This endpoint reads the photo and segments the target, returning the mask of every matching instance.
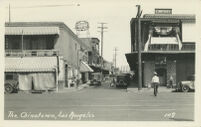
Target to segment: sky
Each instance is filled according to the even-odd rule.
[[[108,61],[112,62],[114,54],[114,48],[117,48],[117,66],[119,67],[128,65],[126,59],[125,54],[130,53],[131,49],[130,28],[130,22],[131,18],[136,16],[137,10],[136,5],[140,4],[143,10],[143,14],[150,13],[154,13],[154,8],[172,8],[174,14],[195,14],[196,10],[196,2],[193,2],[193,0],[25,0],[27,1],[19,0],[9,0],[4,3],[5,12],[5,21],[8,21],[8,8],[9,2],[11,9],[11,21],[16,22],[28,22],[51,21],[55,21],[64,22],[75,34],[75,24],[77,21],[81,21],[85,20],[89,22],[89,29],[90,37],[98,37],[100,40],[100,35],[99,31],[97,27],[101,25],[97,24],[101,22],[108,23],[104,25],[109,28],[105,30],[104,35],[103,57]],[[43,7],[43,5],[64,5],[66,6]],[[39,6],[41,7],[34,7]]]

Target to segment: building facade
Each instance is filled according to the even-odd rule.
[[[93,69],[93,72],[89,73],[89,79],[91,80],[93,76],[92,77],[93,73],[100,73],[101,71],[101,64],[99,50],[99,42],[100,42],[98,38],[94,38],[88,37],[90,38],[80,38],[84,44],[88,47],[90,48],[87,48],[88,54],[88,65],[91,66],[89,67]]]
[[[80,69],[81,75],[81,79],[82,83],[88,83],[89,79],[90,72],[91,74],[93,71],[93,69],[88,65],[89,59],[89,54],[92,50],[91,44],[90,43],[90,39],[88,38],[80,38],[81,42],[81,56],[80,54],[81,60],[80,58],[81,64]]]
[[[42,71],[46,73],[50,71],[45,67],[49,67],[49,70],[53,69],[54,71],[56,68],[55,78],[54,82],[57,82],[57,88],[70,87],[70,83],[73,78],[79,76],[80,70],[80,54],[81,50],[80,46],[81,40],[62,22],[10,22],[5,24],[5,64],[6,70],[5,68],[5,73],[9,72],[10,73],[16,73],[23,72],[30,83],[34,87],[33,82],[35,77],[33,75],[28,76],[30,71],[36,74]],[[18,61],[19,66],[10,65]],[[23,82],[26,80],[21,80],[21,84],[27,85]],[[44,74],[44,78],[48,77]],[[22,77],[20,75],[19,79]],[[44,67],[45,69],[40,68]],[[37,64],[37,66],[34,65]]]
[[[135,85],[137,85],[138,75],[138,55],[139,51],[138,48],[138,44],[139,37],[141,40],[141,55],[142,69],[141,67],[142,73],[142,82],[144,87],[148,86],[151,82],[151,80],[154,71],[158,73],[161,85],[166,86],[171,76],[172,76],[174,80],[174,84],[175,84],[182,80],[186,80],[188,76],[195,74],[195,35],[192,33],[195,33],[195,15],[187,14],[172,14],[172,9],[167,9],[167,14],[165,9],[161,9],[164,11],[160,11],[160,9],[156,9],[154,14],[144,14],[142,18],[140,18],[140,24],[141,36],[138,35],[139,28],[138,25],[138,19],[133,17],[130,23],[131,35],[131,53],[126,54],[127,61],[131,69],[135,74]]]

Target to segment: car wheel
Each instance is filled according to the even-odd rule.
[[[189,91],[189,87],[184,85],[183,87],[182,85],[182,91],[184,92],[188,92]]]
[[[8,93],[12,93],[14,89],[13,88],[11,84],[7,83],[6,85],[5,83],[5,92]]]

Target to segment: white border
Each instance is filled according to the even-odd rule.
[[[132,126],[143,127],[148,126],[159,127],[163,126],[164,127],[168,126],[169,127],[200,127],[201,125],[201,113],[200,109],[201,105],[201,98],[200,100],[201,94],[200,96],[201,88],[200,81],[201,71],[200,66],[201,61],[200,57],[201,41],[201,25],[200,21],[201,17],[201,0],[192,0],[192,2],[196,2],[197,3],[196,18],[197,33],[195,33],[197,41],[196,42],[196,79],[195,83],[198,85],[196,85],[195,100],[195,121],[193,122],[174,122],[170,121],[166,122],[154,122],[150,121],[144,122],[145,121],[139,122],[133,122],[127,121],[123,122],[123,121],[116,122],[112,121],[106,122],[100,122],[96,121],[94,122],[90,121],[86,122],[73,121],[28,121],[18,120],[20,121],[10,120],[8,121],[4,120],[4,95],[3,84],[4,61],[4,44],[3,46],[4,38],[4,30],[5,14],[5,10],[3,9],[5,2],[0,0],[0,49],[1,47],[0,54],[1,59],[0,64],[1,75],[0,77],[1,85],[0,94],[1,99],[0,107],[1,105],[0,113],[1,111],[0,118],[0,127],[3,125],[3,126],[8,127],[12,126],[17,127],[29,126],[33,127],[38,126],[43,126],[41,127],[48,126],[52,127],[55,126],[64,126],[62,127],[71,126],[77,127],[80,126],[96,126],[102,126],[100,127],[107,126],[125,127]],[[182,2],[181,5],[177,6],[182,8]],[[153,2],[156,0],[152,0]]]

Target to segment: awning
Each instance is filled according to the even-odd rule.
[[[101,72],[101,67],[96,66],[94,65],[90,65],[90,66],[93,70],[95,72]]]
[[[57,27],[5,27],[5,35],[59,35],[59,28]]]
[[[163,56],[168,57],[169,60],[186,59],[190,59],[188,60],[195,59],[195,51],[149,51],[147,52],[142,52],[141,57],[142,63],[144,63],[144,61],[148,61],[152,60],[151,61],[155,60],[156,57],[160,57]],[[135,69],[138,68],[138,52],[136,51],[137,52],[133,52],[131,53],[125,54],[127,61],[132,71],[133,70]]]
[[[81,63],[80,70],[82,72],[93,72],[93,69],[86,63],[82,61]]]
[[[6,57],[5,60],[5,72],[54,72],[57,67],[57,58],[55,57],[21,57],[23,58],[19,57]]]
[[[175,37],[151,37],[151,44],[178,44],[177,38]]]
[[[149,18],[164,19],[174,19],[189,20],[195,20],[195,15],[193,14],[144,14],[143,18]]]

